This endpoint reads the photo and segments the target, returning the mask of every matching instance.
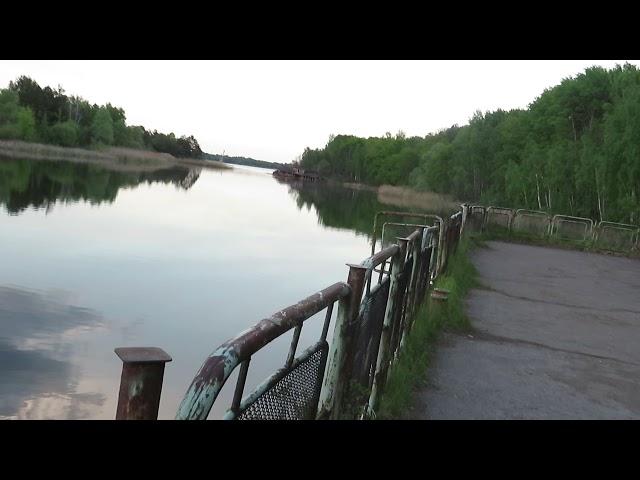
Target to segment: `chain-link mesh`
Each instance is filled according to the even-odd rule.
[[[238,415],[237,420],[295,420],[314,419],[323,378],[328,350],[328,344],[324,341],[312,354],[277,381],[262,395]]]
[[[547,215],[534,213],[516,213],[512,223],[512,230],[540,236],[546,236],[548,233],[550,221],[549,217]]]

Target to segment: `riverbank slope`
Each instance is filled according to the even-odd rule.
[[[25,159],[30,160],[67,161],[77,163],[88,163],[120,171],[152,171],[177,166],[222,169],[234,168],[218,161],[184,158],[178,158],[166,153],[119,147],[109,147],[102,149],[95,149],[72,148],[12,140],[0,140],[0,157]]]

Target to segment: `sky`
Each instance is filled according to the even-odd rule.
[[[423,136],[454,124],[465,125],[476,110],[491,111],[498,109],[524,108],[545,90],[593,65],[610,67],[627,62],[640,66],[639,60],[436,61],[432,60],[409,61],[105,61],[0,61],[0,89],[21,75],[30,76],[42,86],[62,87],[68,95],[78,95],[95,104],[110,103],[125,110],[128,124],[178,135],[195,135],[204,152],[248,157],[275,162],[290,162],[300,155],[305,147],[322,148],[331,134],[350,134],[365,137],[394,134],[401,130],[408,136]]]

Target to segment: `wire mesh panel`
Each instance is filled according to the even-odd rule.
[[[507,231],[510,227],[511,219],[513,215],[513,210],[505,208],[495,207],[488,207],[486,212],[485,219],[485,229],[490,230],[502,230]]]
[[[549,215],[544,212],[521,210],[517,210],[513,219],[511,228],[515,231],[526,233],[538,236],[548,236],[551,219]]]
[[[297,364],[252,403],[241,411],[236,419],[243,420],[302,420],[315,418],[328,350],[327,342],[321,342],[311,354]]]
[[[354,325],[354,347],[355,351],[352,375],[357,382],[364,386],[370,386],[372,382],[375,371],[380,340],[389,293],[390,279],[388,276],[363,300],[359,314]]]
[[[480,232],[482,229],[485,213],[484,207],[471,206],[469,209],[465,222],[465,228],[467,228],[472,232]]]
[[[552,224],[552,230],[554,235],[558,238],[569,240],[584,241],[590,239],[592,235],[592,229],[593,223],[591,219],[557,215],[553,217]]]
[[[596,242],[596,246],[603,249],[618,251],[628,251],[632,249],[636,242],[638,234],[638,227],[624,224],[618,224],[611,222],[601,222],[598,226]]]

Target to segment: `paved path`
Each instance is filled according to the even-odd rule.
[[[471,257],[479,272],[482,287],[471,291],[467,300],[467,310],[475,331],[469,335],[444,334],[429,371],[427,383],[420,391],[410,418],[435,419],[640,419],[640,260],[573,251],[488,241],[487,248],[477,249]]]

